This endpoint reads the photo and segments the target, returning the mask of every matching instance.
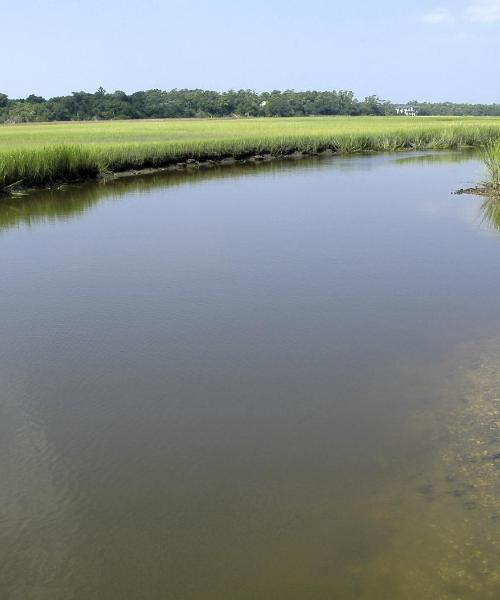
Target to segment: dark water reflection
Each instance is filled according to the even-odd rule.
[[[460,407],[466,397],[469,422],[495,428],[495,406],[474,401],[477,395],[495,397],[496,332],[500,332],[498,261],[500,248],[496,234],[481,225],[480,199],[450,193],[479,177],[481,167],[472,157],[454,154],[443,157],[384,156],[318,160],[210,170],[196,175],[170,174],[38,194],[0,204],[0,382],[0,597],[21,600],[109,598],[188,599],[312,598],[379,599],[486,598],[500,590],[494,549],[483,534],[496,535],[494,480],[485,465],[479,482],[450,457],[475,457],[458,439],[476,439],[479,429],[465,427]],[[491,492],[463,500],[471,485]],[[455,548],[474,548],[466,556]]]
[[[495,230],[500,231],[500,197],[493,195],[491,197],[486,197],[481,206],[481,211],[483,222],[490,227]]]
[[[153,173],[142,176],[124,177],[110,182],[68,185],[55,189],[23,194],[13,197],[0,197],[0,230],[20,225],[32,225],[45,221],[66,220],[83,214],[96,204],[110,198],[115,199],[125,195],[144,193],[159,188],[193,185],[200,185],[207,181],[225,179],[235,179],[262,174],[278,173],[288,170],[291,165],[298,162],[301,170],[314,169],[329,162],[324,158],[310,158],[298,161],[294,159],[281,162],[265,161],[260,163],[195,169]],[[394,164],[400,164],[459,163],[468,162],[477,155],[475,150],[461,152],[407,153],[390,157]],[[359,166],[348,159],[336,159],[336,169],[347,170],[358,170]],[[366,164],[364,169],[371,168]]]

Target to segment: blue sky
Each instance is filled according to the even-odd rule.
[[[418,99],[481,102],[500,102],[500,78],[497,73],[500,54],[500,0],[378,0],[373,2],[354,0],[212,0],[208,1],[194,0],[25,0],[21,2],[8,2],[2,9],[0,91],[14,97],[37,93],[48,97],[80,90],[94,91],[101,85],[109,91],[120,89],[129,92],[140,89],[198,87],[211,89],[250,88],[260,91],[275,89],[351,89],[360,97],[371,94],[396,101]]]

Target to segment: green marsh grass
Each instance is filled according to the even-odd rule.
[[[488,178],[482,191],[487,196],[481,207],[481,211],[484,222],[490,225],[495,230],[500,231],[500,142],[495,142],[487,145],[483,154],[483,160],[488,174]]]
[[[493,188],[496,190],[500,190],[500,143],[496,142],[487,145],[484,151],[483,159],[488,173],[488,186]]]
[[[238,159],[260,154],[285,156],[294,152],[315,153],[327,150],[340,153],[435,149],[486,146],[500,139],[500,118],[412,118],[390,117],[310,117],[294,118],[110,121],[101,122],[34,124],[0,126],[0,189],[6,189],[10,186],[45,186],[59,182],[96,178],[99,174],[146,168],[163,167],[190,159],[201,161],[233,157]]]

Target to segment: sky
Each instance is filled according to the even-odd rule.
[[[0,0],[2,18],[0,38],[0,91],[15,99],[34,93],[48,98],[81,90],[94,91],[101,85],[108,91],[122,90],[128,93],[145,89],[198,88],[220,90],[247,88],[262,92],[277,89],[352,90],[360,98],[373,94],[397,102],[415,100],[481,102],[500,102],[500,78],[497,73],[500,54],[500,0],[308,0],[84,0],[24,0],[20,2]]]

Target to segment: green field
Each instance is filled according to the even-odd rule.
[[[296,151],[314,153],[329,149],[339,153],[347,153],[417,149],[452,149],[461,147],[482,146],[500,139],[500,118],[421,117],[417,118],[391,117],[307,117],[293,118],[162,120],[79,122],[0,126],[0,189],[10,186],[41,186],[55,183],[95,177],[100,174],[135,169],[165,166],[190,159],[199,161],[216,160],[226,157],[243,158],[258,154],[286,155]]]

